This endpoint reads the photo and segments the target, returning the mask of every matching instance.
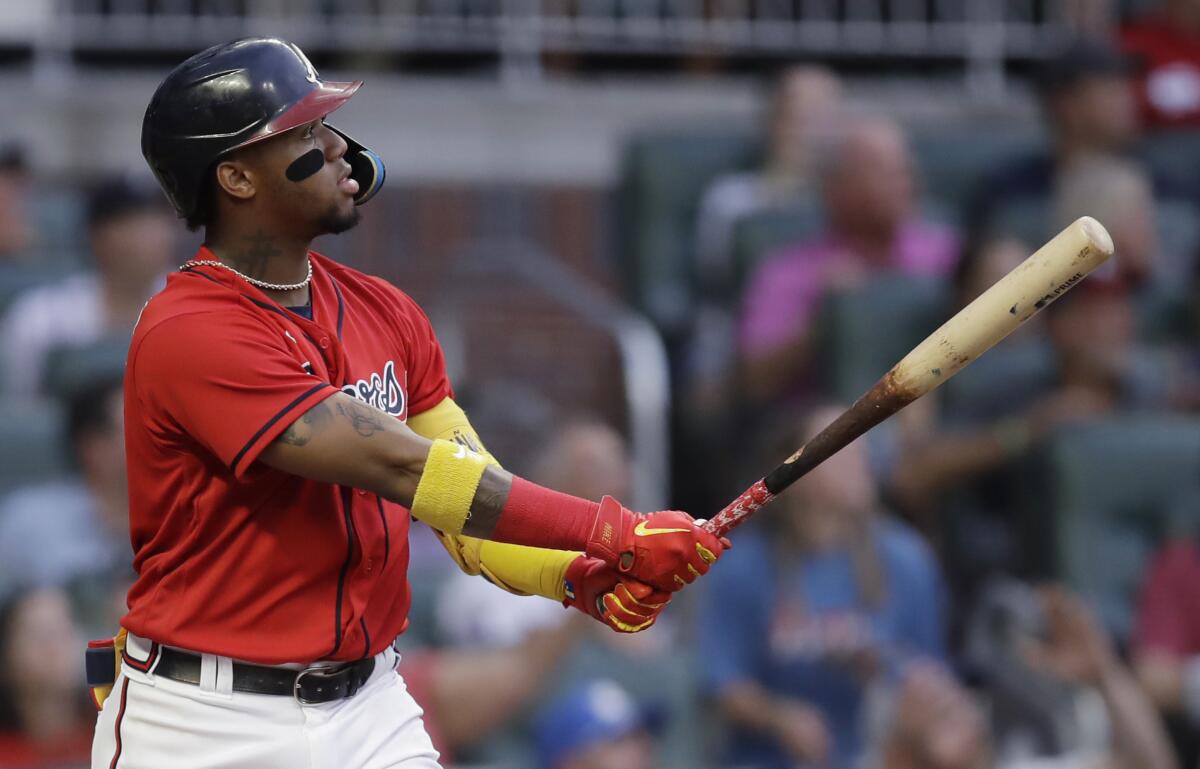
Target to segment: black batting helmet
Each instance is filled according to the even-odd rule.
[[[327,115],[345,103],[363,83],[322,81],[304,53],[292,43],[272,38],[249,38],[210,47],[179,64],[156,89],[143,118],[142,153],[178,213],[183,219],[193,217],[201,203],[201,194],[217,161],[234,150]],[[328,126],[346,140],[348,148],[345,158],[352,168],[351,176],[360,184],[354,202],[362,205],[380,189],[386,173],[381,158],[333,126]]]

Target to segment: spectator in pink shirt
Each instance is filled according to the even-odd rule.
[[[1138,678],[1149,697],[1167,719],[1186,765],[1195,767],[1200,751],[1200,586],[1200,543],[1193,536],[1167,542],[1150,562],[1138,599],[1135,631],[1132,641],[1132,657]]]
[[[857,120],[846,127],[827,154],[820,191],[827,218],[826,232],[812,240],[792,246],[767,259],[754,273],[745,296],[739,333],[740,349],[750,396],[767,401],[795,389],[797,381],[804,376],[810,355],[812,322],[822,296],[828,290],[858,286],[875,273],[894,272],[916,275],[950,275],[959,249],[952,230],[918,219],[913,164],[902,130],[892,121],[877,118]]]

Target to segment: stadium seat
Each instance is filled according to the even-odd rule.
[[[1059,432],[1035,454],[1024,527],[1027,545],[1042,556],[1045,574],[1066,581],[1091,601],[1108,627],[1122,638],[1129,637],[1133,603],[1149,557],[1167,533],[1194,529],[1200,522],[1200,421],[1192,416],[1128,416]]]
[[[1028,246],[1031,251],[1039,247],[1053,236],[1058,231],[1053,220],[1053,201],[1039,196],[1026,196],[1005,201],[998,206],[984,226],[986,232],[999,236],[1015,237]]]
[[[922,185],[927,196],[943,202],[954,209],[960,217],[963,207],[981,176],[1010,159],[1020,157],[1037,149],[1043,142],[1040,133],[1025,126],[1000,125],[990,126],[957,123],[945,126],[917,128],[912,131],[910,143],[919,169]]]
[[[697,205],[707,185],[719,175],[751,165],[757,153],[758,141],[746,132],[681,130],[646,133],[632,138],[626,148],[622,171],[621,192],[623,243],[620,259],[627,299],[666,331],[677,331],[686,325],[692,307],[691,270],[692,234]]]
[[[1148,166],[1155,179],[1163,182],[1184,195],[1196,193],[1197,185],[1194,170],[1200,162],[1200,133],[1193,130],[1169,130],[1150,134],[1143,139],[1139,148],[1139,154]]]
[[[56,477],[66,470],[68,463],[64,448],[63,421],[59,408],[54,403],[0,401],[0,492]]]
[[[126,334],[103,339],[87,345],[61,347],[54,350],[48,357],[43,380],[43,391],[54,398],[67,399],[98,382],[122,379],[130,339]]]
[[[1028,402],[1034,393],[1043,391],[1054,377],[1055,369],[1053,351],[1044,339],[1029,340],[1019,336],[1004,341],[961,371],[941,388],[940,397],[945,418],[949,424],[975,424],[1002,417],[1012,409],[1015,404]]]
[[[750,215],[738,221],[734,228],[732,254],[733,263],[728,284],[720,287],[708,287],[712,299],[727,303],[735,302],[741,296],[746,282],[762,259],[778,248],[817,234],[822,224],[822,213],[816,205],[800,208],[776,209]]]
[[[23,292],[31,288],[63,279],[75,269],[70,264],[60,260],[20,262],[0,265],[0,313],[6,310],[13,300]]]
[[[35,220],[39,243],[36,251],[42,261],[77,267],[85,262],[85,257],[79,253],[80,246],[86,242],[85,213],[84,195],[74,187],[51,185],[46,187],[39,186],[30,203],[30,210]]]
[[[1200,212],[1193,201],[1177,198],[1163,198],[1157,203],[1157,229],[1159,240],[1158,261],[1150,291],[1143,296],[1138,306],[1140,333],[1143,338],[1154,341],[1177,341],[1190,334],[1189,319],[1190,290],[1196,275],[1198,250],[1200,252]]]
[[[832,293],[825,298],[818,316],[817,354],[825,392],[844,402],[856,399],[909,350],[939,326],[946,318],[950,304],[949,287],[940,279],[884,274],[855,291]]]

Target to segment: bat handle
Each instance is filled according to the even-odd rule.
[[[768,489],[765,479],[761,479],[752,485],[738,497],[713,517],[703,524],[703,528],[717,536],[724,536],[744,520],[774,499],[774,495]]]

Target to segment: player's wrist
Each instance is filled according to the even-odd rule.
[[[584,551],[595,523],[600,506],[591,501],[552,490],[513,475],[510,490],[490,539],[502,542],[562,550]]]
[[[633,555],[630,543],[632,536],[631,532],[640,516],[625,507],[613,497],[605,496],[596,510],[592,527],[584,549],[587,555],[601,560],[625,572],[629,571],[633,566]]]

